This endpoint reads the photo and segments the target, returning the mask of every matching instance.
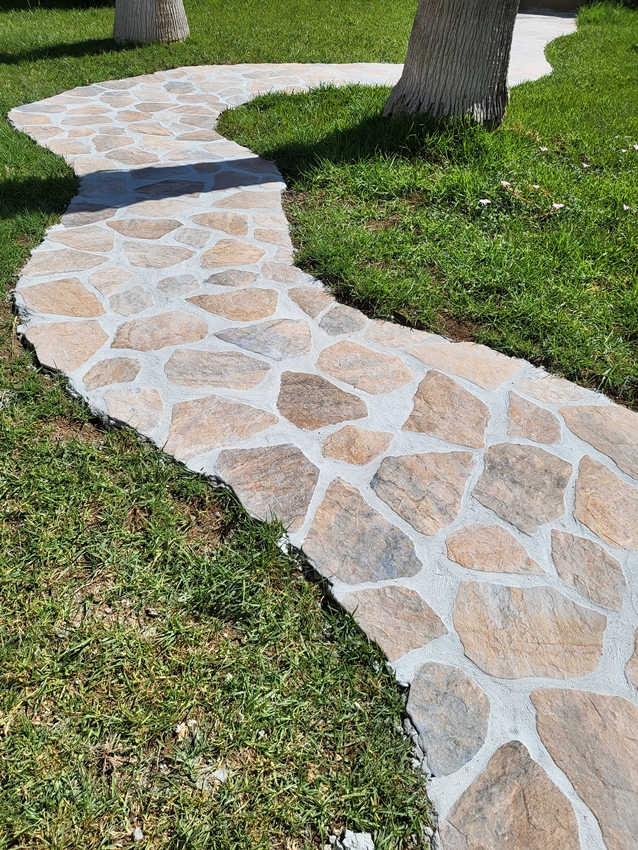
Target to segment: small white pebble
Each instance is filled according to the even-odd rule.
[[[584,163],[582,163],[583,168],[588,168],[591,166],[587,163],[582,162]]]
[[[489,199],[480,199],[479,202],[481,205],[486,206],[492,203],[491,202]]]
[[[134,842],[138,843],[144,841],[144,833],[140,827],[136,827],[133,832],[132,837]]]
[[[545,152],[548,151],[548,148],[545,146],[541,146],[540,149],[541,152]]]
[[[623,210],[626,211],[630,210],[630,206],[623,204]]]
[[[633,146],[634,150],[637,150],[638,152],[638,144],[634,144]]]
[[[233,680],[233,675],[232,673],[228,673],[225,677],[225,681],[229,682]]]
[[[540,185],[538,184],[534,184],[532,188],[535,189],[539,189],[540,187]]]
[[[564,204],[560,203],[553,203],[552,206],[555,209],[560,209],[564,207]]]

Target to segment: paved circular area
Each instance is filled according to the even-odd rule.
[[[27,263],[16,288],[16,302],[25,322],[20,329],[44,365],[65,372],[72,387],[99,413],[136,429],[190,468],[228,483],[255,517],[277,516],[368,635],[382,646],[400,681],[411,685],[408,705],[439,816],[442,848],[635,850],[638,827],[638,722],[638,416],[600,396],[486,348],[374,321],[332,299],[318,282],[295,267],[280,195],[284,185],[276,167],[215,133],[218,112],[266,90],[303,88],[322,82],[393,82],[400,66],[247,65],[188,68],[80,88],[11,112],[13,124],[68,160],[82,177],[79,194]],[[540,50],[515,73],[532,77],[546,71]],[[525,34],[525,18],[538,29],[534,16],[520,16],[517,45]],[[537,46],[559,33],[546,26]],[[552,25],[573,29],[571,20],[557,18]]]

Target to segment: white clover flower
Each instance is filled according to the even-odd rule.
[[[511,185],[509,181],[504,180],[502,181],[501,182],[501,186],[504,188],[509,188]]]
[[[553,203],[552,205],[553,209],[560,209],[564,207],[564,204],[562,203]]]
[[[542,146],[539,148],[541,152],[545,152],[549,150],[548,149],[546,146]]]
[[[491,204],[491,200],[487,199],[480,199],[479,202],[481,205],[486,206],[490,204]]]

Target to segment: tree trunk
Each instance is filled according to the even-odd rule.
[[[507,77],[513,32],[519,0],[420,0],[410,39],[402,77],[393,90],[385,106],[384,115],[394,117],[403,114],[426,114],[438,120],[469,116],[485,126],[497,126],[503,119],[508,100]]]
[[[189,28],[182,0],[116,0],[113,38],[118,43],[131,42],[141,44],[163,42],[183,41],[189,34]]]

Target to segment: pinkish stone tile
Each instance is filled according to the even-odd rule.
[[[323,317],[319,324],[322,329],[330,335],[335,336],[355,333],[363,329],[368,322],[367,318],[359,311],[351,307],[345,305],[337,304]]]
[[[41,276],[82,271],[97,267],[105,262],[105,258],[95,254],[64,248],[53,251],[36,250],[22,270],[23,276]]]
[[[278,361],[303,354],[311,350],[312,340],[309,325],[304,321],[296,321],[285,319],[276,319],[240,328],[234,328],[215,334],[218,338],[250,351],[266,356]]]
[[[278,294],[276,290],[269,289],[251,288],[215,295],[200,295],[186,299],[191,303],[210,313],[223,316],[232,320],[247,322],[265,318],[272,315],[277,310]]]
[[[144,287],[140,286],[136,286],[131,289],[121,293],[112,296],[109,303],[112,310],[119,314],[128,316],[140,313],[154,305],[154,300],[151,292]]]
[[[403,426],[403,430],[429,434],[451,443],[477,448],[483,447],[485,443],[485,431],[490,418],[490,411],[486,404],[463,388],[456,382],[442,373],[431,369],[419,385],[414,397],[414,406],[411,414]]]
[[[321,288],[307,286],[309,287],[298,287],[288,291],[288,296],[307,314],[313,318],[315,318],[326,309],[334,304],[334,298]]]
[[[150,434],[159,423],[163,415],[164,407],[161,396],[156,389],[123,388],[106,390],[103,397],[108,409],[109,416],[113,419],[128,425],[143,434]]]
[[[141,364],[137,359],[125,357],[115,357],[95,363],[84,376],[84,384],[89,391],[115,383],[127,383],[133,381],[137,376],[141,368]]]
[[[365,332],[365,337],[376,344],[392,348],[406,349],[411,346],[419,343],[440,340],[438,336],[389,322],[385,321],[376,321],[372,327]]]
[[[267,228],[256,228],[254,232],[255,239],[261,242],[291,249],[292,247],[292,243],[288,232],[280,230]]]
[[[574,516],[607,543],[618,548],[638,548],[638,489],[627,484],[603,465],[586,456],[581,461],[576,487]]]
[[[49,238],[53,241],[65,244],[69,247],[86,251],[105,252],[112,250],[113,246],[113,234],[102,227],[94,225],[90,225],[85,227],[79,227],[69,230],[53,232],[49,234]]]
[[[617,611],[622,607],[627,586],[620,563],[605,551],[602,546],[588,539],[575,536],[569,533],[552,530],[552,556],[559,576],[594,602]]]
[[[496,390],[506,381],[514,377],[525,365],[524,361],[505,356],[482,345],[466,342],[416,345],[407,352],[429,365],[467,380],[489,390]]]
[[[251,389],[258,385],[266,376],[271,368],[267,363],[239,352],[217,351],[213,352],[188,349],[179,349],[172,354],[165,367],[165,372],[169,381],[174,384],[186,386],[191,388],[222,387],[241,390]]]
[[[76,278],[66,278],[61,280],[49,281],[27,287],[21,287],[20,295],[29,309],[38,313],[79,317],[96,317],[104,314],[104,308],[99,299],[85,288],[83,284]]]
[[[131,265],[141,268],[158,269],[170,267],[183,262],[194,256],[194,252],[190,249],[159,244],[150,247],[148,243],[131,241],[124,244],[124,250]]]
[[[381,354],[366,347],[350,341],[342,341],[322,351],[317,364],[319,369],[335,378],[372,394],[382,394],[391,392],[407,384],[417,376],[399,358],[392,355]]]
[[[191,220],[196,224],[214,230],[218,230],[236,236],[246,236],[248,233],[248,216],[230,212],[210,212],[192,216]]]
[[[284,372],[281,378],[281,385],[277,406],[280,413],[298,427],[307,430],[312,430],[328,425],[365,417],[368,412],[366,404],[359,398],[340,389],[327,380],[316,375],[302,373]]]
[[[519,380],[517,387],[523,393],[541,402],[553,404],[563,404],[586,397],[590,392],[562,378],[546,374],[535,378]]]
[[[181,297],[201,287],[200,281],[193,275],[186,274],[181,275],[165,277],[157,283],[157,289],[162,295],[168,299],[172,299]]]
[[[249,265],[259,262],[266,254],[263,250],[241,240],[229,239],[222,239],[201,256],[201,264],[203,268],[217,268],[226,266]]]
[[[351,464],[364,465],[370,462],[388,449],[393,437],[392,433],[372,431],[351,425],[344,427],[330,435],[323,441],[322,452],[323,456],[346,462]]]
[[[133,138],[123,135],[115,135],[108,134],[104,135],[97,135],[93,137],[92,142],[93,145],[98,152],[104,152],[128,146],[134,143]]]
[[[466,568],[486,572],[526,574],[543,574],[541,567],[530,557],[521,543],[509,532],[500,526],[488,524],[477,523],[452,532],[446,542],[448,558]]]
[[[154,316],[133,319],[124,323],[118,328],[112,347],[116,349],[131,349],[143,351],[159,350],[165,347],[196,342],[205,338],[208,334],[208,323],[190,313],[171,311]]]
[[[560,442],[561,435],[559,421],[553,414],[515,394],[510,392],[508,433],[510,436],[524,438],[538,443],[553,444]]]
[[[181,228],[174,236],[175,240],[181,243],[197,249],[201,249],[205,247],[210,240],[211,236],[210,231],[196,228]]]
[[[564,407],[560,411],[569,429],[582,439],[612,459],[622,471],[638,480],[638,414],[620,406],[611,404],[602,406],[580,406]]]
[[[148,219],[140,218],[131,218],[129,219],[119,219],[108,221],[107,225],[114,230],[126,237],[140,239],[156,240],[181,227],[181,223],[176,220]],[[146,250],[149,250],[148,245]]]
[[[279,262],[265,262],[262,266],[262,271],[263,275],[271,280],[288,284],[294,284],[299,282],[303,276],[299,269],[287,263]]]
[[[212,206],[217,209],[248,210],[256,209],[263,210],[267,209],[278,211],[281,203],[281,194],[279,191],[265,190],[240,190],[235,191],[226,197],[213,203]]]
[[[204,183],[197,181],[174,179],[162,179],[141,186],[136,188],[137,195],[147,196],[158,201],[162,199],[180,199],[184,197],[195,198],[199,198],[201,193],[204,189]],[[138,212],[142,204],[136,204],[135,208]],[[164,215],[173,214],[165,211]]]
[[[90,284],[96,288],[103,295],[108,296],[119,289],[133,278],[133,273],[124,270],[110,267],[102,269],[90,275],[88,279]]]
[[[38,359],[43,366],[66,372],[71,372],[78,368],[97,352],[107,340],[108,336],[99,323],[93,320],[84,321],[41,323],[31,326],[24,335],[28,342],[35,348]]]

